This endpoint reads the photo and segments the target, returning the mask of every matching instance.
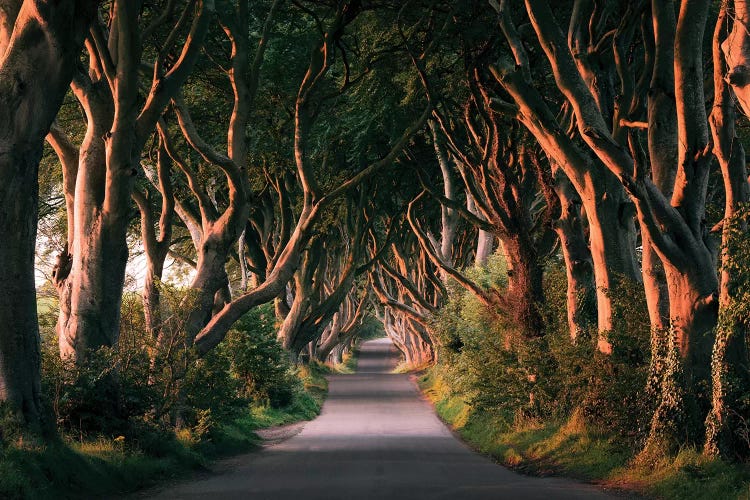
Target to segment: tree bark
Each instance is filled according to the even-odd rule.
[[[544,291],[542,283],[543,269],[533,246],[523,234],[500,238],[501,246],[506,257],[508,278],[508,286],[507,293],[511,318],[520,328],[523,337],[536,337],[544,335],[544,322],[542,317],[541,306],[544,302]]]
[[[617,290],[619,282],[622,278],[636,280],[640,279],[635,256],[635,234],[631,216],[632,204],[628,201],[624,190],[618,179],[599,163],[585,154],[578,147],[564,132],[540,95],[528,80],[524,79],[520,71],[508,68],[494,71],[496,78],[511,95],[519,108],[517,118],[526,126],[542,147],[547,155],[562,168],[580,196],[588,222],[590,247],[596,287],[597,323],[600,334],[597,343],[599,351],[606,353],[612,352],[605,334],[614,328],[611,294]]]
[[[583,336],[587,336],[596,326],[596,294],[594,282],[594,267],[590,249],[586,240],[583,227],[581,202],[580,198],[565,174],[559,167],[554,167],[553,171],[555,192],[560,202],[560,216],[553,222],[554,228],[560,240],[566,270],[567,288],[566,296],[567,306],[567,316],[571,339],[575,342]]]
[[[166,71],[165,59],[173,47],[174,38],[158,55],[154,64],[151,86],[143,105],[139,107],[139,79],[142,50],[139,25],[140,13],[137,4],[124,0],[114,0],[109,38],[105,39],[102,26],[95,24],[87,45],[90,57],[90,74],[80,76],[73,89],[87,114],[87,134],[81,149],[76,191],[72,271],[65,286],[70,287],[70,309],[66,312],[62,307],[58,328],[62,356],[82,362],[88,349],[116,345],[119,335],[120,308],[128,251],[126,237],[130,216],[130,203],[134,178],[138,172],[141,152],[168,103],[185,81],[197,59],[214,9],[214,0],[204,0],[185,6],[187,15],[195,8],[193,21],[177,61]]]
[[[58,111],[70,80],[89,25],[95,13],[97,2],[93,1],[29,1],[5,2],[0,11],[0,214],[0,231],[5,236],[0,251],[0,323],[3,327],[0,337],[0,399],[30,428],[36,427],[41,418],[40,360],[34,265],[38,205],[38,171],[44,140]]]
[[[750,383],[748,368],[750,361],[747,342],[747,328],[738,309],[748,295],[741,275],[742,269],[737,269],[735,252],[738,238],[746,238],[748,233],[747,214],[740,213],[742,205],[750,201],[750,187],[748,180],[745,151],[735,131],[735,102],[732,88],[737,91],[736,84],[729,85],[722,77],[727,63],[721,49],[722,37],[727,19],[727,4],[725,0],[715,27],[713,41],[714,84],[714,105],[710,118],[714,152],[722,173],[725,195],[725,209],[722,224],[722,266],[720,275],[719,318],[712,358],[712,396],[711,409],[706,421],[706,435],[704,452],[709,455],[718,455],[730,460],[747,458],[748,452],[747,445],[738,434],[743,425],[741,409],[743,405],[744,392]],[[736,0],[734,25],[729,37],[747,37],[747,33],[740,35],[735,30],[747,30],[747,6]],[[743,10],[737,11],[739,2]]]
[[[157,235],[153,213],[148,198],[136,188],[133,193],[133,197],[139,209],[141,216],[141,236],[147,263],[147,267],[142,296],[146,325],[154,339],[160,344],[161,338],[162,317],[161,310],[161,293],[160,289],[164,265],[171,244],[172,226],[175,205],[171,177],[171,161],[161,138],[157,154],[155,172],[146,172],[149,179],[161,195],[161,213],[159,219],[159,234]]]
[[[750,117],[750,7],[747,0],[734,0],[734,22],[728,37],[723,41],[721,47],[723,51],[728,71],[725,78],[731,86],[745,115]]]
[[[678,155],[676,105],[674,94],[674,43],[676,27],[675,10],[672,0],[657,0],[652,3],[653,37],[653,66],[650,87],[647,98],[648,152],[651,169],[651,179],[658,190],[668,199],[672,197],[677,167],[675,159]],[[656,407],[661,397],[659,386],[666,361],[669,336],[669,295],[664,267],[647,228],[643,227],[641,232],[642,246],[642,271],[645,294],[651,326],[651,356],[648,381],[646,390],[653,398]]]

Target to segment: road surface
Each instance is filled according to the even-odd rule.
[[[302,432],[287,440],[258,452],[236,457],[225,471],[199,479],[174,484],[161,491],[150,491],[148,498],[208,498],[289,500],[336,499],[349,500],[370,499],[403,500],[432,499],[597,499],[613,498],[595,487],[559,478],[532,478],[515,473],[472,451],[455,437],[435,415],[431,406],[423,400],[408,375],[390,373],[397,361],[395,349],[386,338],[363,343],[356,374],[330,376],[329,394],[320,417],[306,424]]]

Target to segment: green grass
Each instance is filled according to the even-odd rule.
[[[674,457],[665,457],[656,464],[640,465],[633,459],[637,451],[626,446],[616,437],[587,427],[576,414],[566,422],[517,421],[511,425],[498,415],[473,409],[461,394],[454,394],[435,369],[426,372],[419,380],[420,387],[434,405],[441,418],[452,427],[472,446],[507,466],[532,475],[561,475],[633,491],[653,497],[665,499],[750,499],[750,466],[743,464],[731,464],[715,459],[710,459],[693,449],[684,449]]]
[[[214,423],[205,435],[198,435],[195,430],[185,429],[174,432],[160,432],[142,431],[131,443],[121,436],[114,439],[96,438],[79,441],[69,435],[45,443],[37,438],[28,439],[0,435],[0,477],[0,499],[84,498],[129,493],[167,479],[185,476],[192,471],[204,468],[214,459],[251,450],[258,447],[260,440],[254,432],[258,429],[315,418],[319,413],[327,391],[324,369],[315,365],[299,369],[304,388],[296,392],[290,405],[283,408],[274,408],[264,405],[253,405],[246,412],[229,422]],[[0,426],[3,431],[7,431],[8,426]]]
[[[43,446],[30,443],[15,443],[4,448],[0,454],[0,498],[80,498],[132,491],[153,484],[155,480],[175,477],[205,465],[205,457],[199,452],[186,447],[177,442],[171,443],[169,452],[164,456],[151,456],[129,446],[110,440],[101,439],[82,443],[60,440]]]
[[[251,409],[252,418],[257,425],[254,429],[283,425],[304,420],[311,420],[319,414],[328,390],[328,383],[324,376],[328,373],[325,366],[316,363],[300,367],[298,375],[302,381],[304,390],[297,393],[288,407],[278,409],[267,406],[258,406]]]
[[[334,373],[345,374],[351,374],[356,372],[357,367],[359,350],[362,340],[359,338],[353,348],[348,352],[344,354],[342,363],[332,365],[331,368]]]

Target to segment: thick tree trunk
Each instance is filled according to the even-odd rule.
[[[114,213],[105,214],[101,206],[104,193],[108,154],[104,136],[108,132],[114,116],[113,104],[107,82],[101,80],[91,83],[85,88],[76,87],[76,93],[87,114],[87,131],[80,148],[73,216],[72,267],[67,279],[58,286],[61,299],[61,305],[57,328],[61,357],[82,360],[86,350],[115,344],[119,331],[120,303],[128,252],[125,238],[128,221],[122,216],[118,224]]]
[[[644,452],[644,456],[665,451],[675,452],[678,446],[685,443],[699,443],[702,438],[703,420],[708,410],[711,363],[711,355],[718,312],[718,300],[714,294],[718,284],[715,277],[697,272],[689,272],[666,265],[665,269],[669,290],[671,328],[666,347],[666,353],[661,381],[660,403],[653,416],[648,440]]]
[[[224,239],[209,233],[202,243],[198,255],[196,274],[190,286],[191,292],[187,299],[186,308],[190,311],[186,321],[186,339],[188,346],[192,344],[197,335],[212,317],[217,292],[228,285],[228,279],[225,267],[229,252],[229,247],[233,238]]]
[[[310,340],[302,331],[303,323],[310,311],[314,299],[313,295],[317,291],[314,283],[320,285],[323,277],[326,260],[322,260],[324,266],[320,267],[323,250],[323,241],[319,238],[314,238],[306,252],[299,267],[294,274],[295,293],[291,308],[278,331],[277,336],[283,347],[296,356],[300,351]]]
[[[316,358],[321,362],[325,362],[335,347],[341,343],[340,335],[342,332],[341,317],[340,319],[341,313],[336,313],[328,328],[329,331],[322,337],[321,341],[318,345],[316,351]]]
[[[563,131],[539,93],[523,73],[523,65],[492,70],[496,78],[510,94],[519,108],[518,119],[526,126],[542,147],[548,157],[562,167],[581,198],[588,222],[590,246],[596,287],[598,329],[600,333],[597,343],[600,352],[611,353],[611,347],[605,334],[613,329],[612,293],[616,293],[620,279],[640,280],[640,274],[635,256],[635,230],[632,217],[633,207],[617,177],[606,169],[603,165],[583,152]]]
[[[670,335],[667,344],[667,355],[662,378],[661,402],[654,415],[649,436],[643,456],[647,457],[665,450],[674,451],[684,443],[697,444],[703,439],[702,426],[709,408],[708,389],[710,385],[711,356],[718,313],[718,284],[713,257],[703,240],[706,193],[710,163],[708,130],[703,89],[702,37],[707,19],[709,4],[707,0],[687,0],[681,4],[675,38],[674,72],[678,154],[674,193],[669,207],[650,184],[642,183],[644,188],[635,195],[642,227],[648,232],[663,262],[669,291]],[[664,217],[662,213],[656,213],[643,201],[648,195],[648,203],[665,207],[671,231],[665,232],[654,223],[654,218]]]
[[[544,294],[542,280],[543,270],[532,244],[523,234],[506,238],[501,236],[500,240],[501,246],[506,257],[508,278],[508,286],[507,295],[511,310],[512,320],[519,326],[524,337],[535,337],[544,335],[544,322],[542,317],[541,306],[544,301]]]
[[[734,92],[745,115],[750,117],[750,6],[747,0],[734,0],[734,22],[731,32],[721,45],[728,69],[726,77]]]
[[[642,231],[642,272],[645,295],[649,315],[651,330],[651,355],[647,388],[647,392],[656,404],[661,396],[659,386],[662,377],[667,354],[667,347],[670,329],[669,316],[669,295],[665,273],[662,262],[654,248],[647,231]]]
[[[91,225],[81,224],[82,233],[86,227],[94,230],[77,235],[73,249],[73,264],[71,275],[70,313],[59,331],[60,350],[63,357],[83,361],[87,350],[116,345],[119,335],[120,308],[128,253],[126,241],[127,221],[124,214],[119,217],[103,217],[94,215],[93,220],[89,219]]]
[[[574,342],[582,336],[590,335],[593,327],[596,327],[596,295],[594,281],[594,268],[591,253],[584,233],[580,199],[564,172],[558,168],[555,172],[554,188],[560,203],[561,212],[559,217],[554,223],[554,228],[560,240],[566,270],[567,286],[566,298],[567,302],[567,317],[571,338]]]
[[[600,334],[597,341],[598,350],[607,354],[611,353],[611,346],[605,334],[615,329],[613,314],[612,295],[617,293],[621,279],[639,281],[640,275],[635,255],[635,231],[632,205],[627,198],[623,189],[615,177],[601,172],[597,180],[580,192],[588,221],[590,248],[594,271],[597,307],[597,323]]]
[[[652,3],[652,17],[654,26],[653,65],[650,87],[647,98],[648,148],[652,181],[667,200],[672,197],[677,169],[676,157],[678,153],[676,104],[674,90],[674,44],[676,25],[674,3],[670,0],[657,0]],[[664,267],[647,228],[641,225],[642,251],[642,275],[651,328],[651,357],[646,391],[654,402],[654,408],[658,406],[661,396],[660,384],[666,362],[670,328],[669,315],[669,295]]]
[[[78,77],[73,89],[87,114],[87,133],[82,149],[76,187],[75,216],[75,233],[72,270],[67,286],[71,287],[69,316],[59,318],[58,327],[62,355],[81,361],[86,350],[116,345],[119,335],[120,308],[128,251],[126,238],[130,215],[130,202],[134,177],[138,174],[141,151],[169,102],[176,94],[195,64],[214,9],[213,0],[199,0],[195,6],[188,6],[188,14],[195,7],[191,28],[176,62],[166,72],[162,54],[154,63],[154,77],[144,104],[139,106],[139,81],[142,50],[139,21],[140,11],[136,3],[122,0],[112,2],[109,43],[89,43],[90,75]]]
[[[343,357],[345,353],[347,345],[343,344],[339,344],[333,349],[330,355],[331,361],[335,364],[343,364]]]
[[[75,62],[97,5],[94,1],[29,1],[10,2],[0,15],[0,142],[0,230],[5,237],[0,249],[0,322],[3,326],[0,336],[0,401],[9,405],[25,424],[33,426],[39,423],[41,414],[39,336],[36,305],[34,261],[37,224],[38,170],[44,139],[60,106],[73,73]]]
[[[736,254],[738,241],[746,240],[748,233],[747,215],[738,212],[750,199],[750,187],[747,174],[745,151],[735,132],[735,103],[732,89],[738,90],[735,83],[730,87],[724,79],[725,59],[721,49],[721,40],[728,17],[724,3],[715,28],[713,40],[714,84],[714,105],[710,118],[714,151],[722,172],[725,192],[725,209],[722,227],[722,265],[720,277],[719,318],[712,360],[712,406],[706,421],[705,453],[709,455],[719,455],[731,460],[746,458],[750,452],[746,443],[738,433],[745,423],[742,416],[743,398],[750,383],[747,325],[741,312],[742,302],[747,300],[746,279],[742,275],[742,268],[746,263],[738,261]],[[734,26],[730,37],[741,37],[750,50],[750,42],[747,37],[748,15],[746,2],[737,0],[735,4],[736,10],[742,2],[742,11],[735,12]],[[747,102],[741,101],[747,113]]]
[[[9,404],[12,410],[19,412],[27,424],[38,424],[41,414],[40,360],[34,268],[37,216],[37,173],[42,150],[43,136],[37,138],[37,144],[27,151],[12,150],[16,143],[0,141],[0,148],[12,152],[0,155],[0,209],[3,215],[0,219],[0,231],[6,236],[0,248],[0,321],[3,327],[0,337],[0,401]],[[0,114],[4,107],[0,99]]]
[[[293,277],[299,263],[303,240],[308,233],[306,214],[302,214],[305,220],[299,223],[295,231],[265,282],[255,289],[234,299],[231,303],[226,305],[222,311],[214,315],[208,323],[195,338],[195,346],[200,354],[205,354],[219,344],[234,323],[246,312],[259,305],[273,300],[287,289],[287,284]]]

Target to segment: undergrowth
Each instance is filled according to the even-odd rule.
[[[453,428],[472,446],[510,468],[533,475],[561,475],[598,483],[607,487],[622,488],[665,499],[750,499],[750,469],[745,464],[730,464],[719,459],[709,459],[694,449],[684,448],[674,457],[665,457],[659,462],[646,467],[637,466],[634,460],[637,450],[623,442],[616,433],[590,427],[577,412],[566,420],[520,419],[512,422],[492,411],[477,409],[466,401],[464,394],[453,392],[440,373],[440,369],[433,368],[419,379],[420,387],[433,403],[440,417]]]
[[[311,419],[318,415],[327,391],[326,367],[314,364],[297,368],[290,365],[286,354],[276,341],[272,307],[257,308],[240,320],[222,345],[199,360],[189,351],[173,347],[184,344],[179,336],[181,325],[165,322],[163,329],[172,345],[168,355],[156,349],[143,332],[142,311],[135,297],[125,297],[120,342],[117,350],[105,349],[88,353],[85,362],[78,365],[61,361],[57,353],[53,317],[42,316],[43,352],[43,397],[48,416],[44,436],[22,434],[12,421],[0,421],[0,498],[89,498],[132,492],[166,478],[180,476],[204,467],[216,458],[250,450],[259,446],[258,429]]]
[[[438,364],[422,372],[418,384],[433,403],[438,414],[471,445],[509,467],[534,475],[563,475],[666,499],[687,499],[750,498],[750,468],[746,462],[732,463],[708,457],[695,448],[686,446],[674,455],[665,454],[652,464],[635,460],[647,437],[654,404],[646,391],[650,360],[650,327],[641,285],[622,281],[617,294],[612,294],[614,329],[606,335],[614,351],[607,357],[597,352],[595,330],[572,341],[567,327],[564,273],[552,263],[546,274],[545,336],[537,338],[518,338],[512,323],[496,311],[489,311],[468,293],[455,289],[435,320],[434,329],[438,338]]]

